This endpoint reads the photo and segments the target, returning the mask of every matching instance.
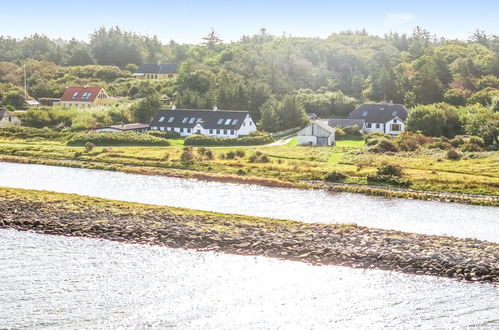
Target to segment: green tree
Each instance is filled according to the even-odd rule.
[[[133,119],[138,122],[146,123],[150,123],[155,113],[157,112],[161,105],[160,98],[158,94],[153,94],[148,96],[141,100],[130,109],[133,115]]]

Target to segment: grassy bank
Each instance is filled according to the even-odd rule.
[[[211,148],[208,156],[200,151],[207,148],[193,148],[190,161],[182,161],[183,147],[180,140],[168,140],[173,142],[170,147],[127,146],[95,148],[89,152],[80,147],[70,147],[61,142],[43,140],[37,141],[22,139],[2,139],[0,143],[0,154],[3,158],[22,157],[32,162],[58,162],[61,166],[68,161],[98,168],[113,168],[117,170],[133,167],[150,172],[177,172],[196,173],[206,176],[223,176],[254,179],[275,180],[293,185],[305,180],[323,180],[325,174],[334,171],[344,173],[347,177],[344,184],[366,184],[368,175],[375,173],[382,163],[398,164],[403,170],[405,179],[411,182],[411,189],[428,191],[479,194],[499,196],[499,152],[484,152],[464,153],[460,160],[448,160],[443,150],[421,150],[413,152],[402,152],[390,155],[364,152],[362,140],[339,140],[336,146],[319,148],[296,146],[292,140],[288,145],[276,146],[220,147]]]
[[[3,206],[0,210],[0,227],[34,231],[42,233],[99,238],[134,243],[141,243],[249,255],[258,255],[321,264],[331,264],[365,268],[386,269],[415,274],[435,275],[477,281],[499,282],[499,245],[476,240],[413,234],[390,230],[383,230],[344,224],[308,224],[299,222],[197,211],[177,208],[154,206],[73,195],[20,189],[0,188],[0,200]]]

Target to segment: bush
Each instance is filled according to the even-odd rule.
[[[245,151],[240,149],[236,150],[236,156],[239,158],[243,158],[245,155]]]
[[[472,141],[468,141],[466,142],[460,146],[460,150],[464,152],[479,152],[483,151],[483,148],[478,144],[470,142]]]
[[[344,130],[343,129],[339,127],[336,127],[334,128],[335,132],[335,137],[336,139],[340,139],[344,137],[345,137],[346,134]]]
[[[448,151],[446,157],[447,155],[447,159],[454,160],[459,160],[462,156],[459,152],[454,149],[452,149]]]
[[[183,164],[186,165],[192,164],[195,158],[192,148],[186,147],[185,146],[181,155],[180,154],[180,159]]]
[[[258,151],[256,153],[252,155],[248,158],[248,162],[253,163],[268,163],[270,162],[270,158],[267,156]]]
[[[41,128],[43,129],[21,126],[12,126],[10,127],[6,127],[0,128],[0,137],[8,138],[31,139],[36,138],[40,138],[50,140],[56,140],[61,139],[66,137],[68,135],[65,133],[46,128]]]
[[[369,149],[370,152],[379,153],[393,152],[397,152],[399,151],[395,144],[389,140],[383,139],[379,141],[378,142],[378,143],[370,148]]]
[[[154,130],[150,131],[147,131],[146,133],[156,137],[168,139],[177,139],[181,137],[180,133],[171,131],[159,131]]]
[[[340,182],[344,181],[347,177],[348,176],[338,171],[335,171],[328,173],[324,176],[324,180],[330,182]]]
[[[427,145],[427,148],[433,149],[448,150],[453,148],[453,145],[448,142],[443,141],[445,140],[440,140],[435,142],[434,142]]]
[[[267,144],[273,142],[274,140],[271,136],[263,133],[256,135],[252,135],[236,138],[226,138],[210,137],[202,135],[196,134],[191,135],[184,140],[184,145],[199,146],[206,145],[223,145],[227,146],[246,145],[258,145]]]
[[[409,187],[410,185],[410,181],[401,178],[396,176],[390,175],[373,174],[369,174],[367,177],[367,182],[371,184],[373,183],[376,184],[385,184],[402,187]]]
[[[360,133],[360,129],[358,125],[354,125],[352,126],[348,126],[343,128],[343,130],[346,136],[351,137],[359,137],[363,134]]]
[[[380,132],[374,132],[372,133],[366,134],[364,137],[365,144],[368,146],[375,145],[379,143],[379,141],[384,140],[388,140],[392,138],[388,135],[384,133]]]
[[[147,134],[132,132],[120,132],[116,133],[108,132],[91,132],[89,133],[80,133],[73,136],[67,143],[68,145],[77,146],[82,146],[89,142],[90,142],[97,146],[126,145],[149,146],[168,146],[169,142],[165,138],[160,138]]]
[[[236,155],[237,154],[233,151],[230,151],[225,154],[225,159],[234,159]]]
[[[377,173],[379,175],[385,175],[389,176],[402,177],[403,173],[403,171],[402,167],[392,164],[384,163],[378,168]]]
[[[89,152],[91,152],[94,148],[95,146],[96,145],[90,142],[86,142],[84,146],[86,151]]]

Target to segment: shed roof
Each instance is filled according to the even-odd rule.
[[[109,128],[125,131],[130,130],[142,129],[145,128],[149,128],[150,126],[149,124],[141,123],[130,123],[128,124],[114,125],[99,127],[96,129]]]
[[[395,117],[397,117],[404,122],[408,116],[408,111],[403,105],[399,104],[364,104],[359,107],[350,113],[348,119],[364,119],[368,123],[385,123]]]
[[[151,74],[176,74],[177,72],[177,64],[175,63],[162,63],[158,64],[143,64],[138,68],[134,74],[136,75]]]
[[[364,127],[365,121],[364,119],[329,119],[328,124],[331,127],[337,127],[341,128],[348,127],[356,125],[360,128]]]

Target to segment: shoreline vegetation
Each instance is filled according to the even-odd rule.
[[[358,268],[391,270],[409,274],[441,276],[465,281],[499,283],[499,244],[479,240],[417,234],[364,227],[350,224],[311,224],[292,221],[224,214],[111,200],[67,194],[0,187],[0,228],[34,231],[38,233],[104,239],[122,242],[160,245],[173,248],[182,248],[245,255],[258,255],[275,258],[305,262],[317,265],[337,265]]]
[[[249,184],[270,187],[304,189],[320,189],[334,193],[350,193],[389,198],[402,198],[409,199],[430,200],[485,206],[499,207],[499,196],[446,192],[417,190],[397,187],[377,186],[358,184],[331,183],[315,180],[304,180],[297,182],[288,181],[271,178],[248,176],[242,176],[219,173],[212,173],[181,169],[134,166],[121,165],[73,160],[43,159],[30,157],[12,156],[8,156],[0,155],[0,162],[5,162],[25,164],[33,164],[70,167],[76,168],[115,171],[131,174],[162,176],[209,181],[237,184]]]

